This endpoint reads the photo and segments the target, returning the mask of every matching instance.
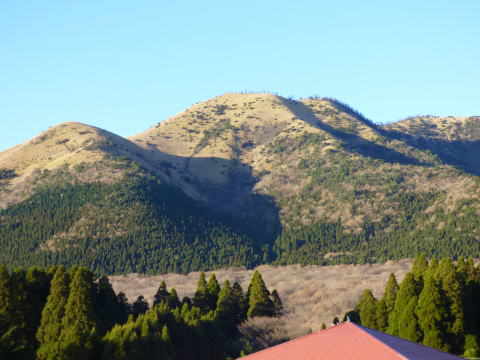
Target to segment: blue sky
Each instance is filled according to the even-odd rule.
[[[76,1],[54,0],[1,0],[0,5],[0,150],[24,141],[53,125],[66,121],[79,121],[104,128],[124,136],[133,135],[181,111],[192,104],[230,91],[270,91],[284,96],[303,97],[314,95],[333,97],[345,102],[376,122],[389,122],[419,114],[448,115],[480,115],[480,0],[328,1],[269,1],[160,1],[88,0]]]

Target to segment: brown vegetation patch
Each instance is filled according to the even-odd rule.
[[[362,291],[367,288],[371,288],[375,296],[380,296],[390,273],[394,273],[400,281],[409,270],[412,262],[407,259],[398,261],[390,261],[384,264],[360,265],[311,266],[290,265],[281,267],[266,265],[258,267],[269,289],[277,289],[284,303],[286,314],[279,320],[266,321],[266,327],[273,329],[269,336],[276,338],[282,338],[286,333],[289,338],[320,329],[323,322],[329,325],[335,316],[342,316],[355,305]],[[164,275],[148,276],[136,274],[131,274],[123,276],[111,276],[110,279],[116,292],[123,291],[131,301],[141,294],[151,303],[154,295],[161,281],[165,280],[169,288],[174,287],[180,296],[190,296],[194,294],[199,276],[198,271],[186,275],[169,273]],[[214,270],[219,281],[239,281],[245,290],[254,271],[240,268]],[[257,321],[245,327],[254,326],[260,326]]]

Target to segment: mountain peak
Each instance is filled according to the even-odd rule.
[[[386,129],[397,131],[417,137],[421,137],[447,141],[466,140],[476,140],[480,139],[480,116],[465,117],[445,116],[419,115],[408,118],[386,126]]]
[[[163,179],[164,174],[149,163],[142,149],[126,139],[100,128],[77,122],[65,122],[51,127],[28,141],[0,153],[0,170],[9,174],[15,174],[7,179],[0,179],[0,192],[3,192],[0,203],[0,207],[20,201],[31,193],[35,186],[44,182],[49,183],[57,181],[103,182],[110,183],[117,181],[127,172],[121,169],[126,167],[117,163],[127,159],[132,160],[149,170],[156,172]],[[63,179],[61,173],[68,173],[67,179]]]
[[[45,168],[53,168],[61,166],[68,158],[72,158],[72,155],[83,149],[94,148],[91,146],[100,141],[105,137],[100,133],[100,129],[80,123],[70,122],[65,122],[52,127],[36,136],[30,140],[5,151],[0,154],[0,162],[2,166],[13,169],[20,174],[30,171],[32,167]],[[76,158],[76,161],[85,161],[90,162],[98,160],[98,157],[87,156],[81,159]]]

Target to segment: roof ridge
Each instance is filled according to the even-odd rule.
[[[371,330],[370,328],[367,328],[353,322],[351,322],[352,325],[356,327],[360,330],[365,334],[370,337],[375,341],[391,351],[402,360],[410,360],[402,354],[401,354],[392,347],[388,345],[383,342],[378,338],[372,334],[367,331],[366,330],[366,329]]]
[[[386,344],[379,339],[374,335],[369,333],[369,331],[376,333],[378,333],[383,336],[385,336],[416,345],[417,347],[421,347],[426,349],[430,351],[438,352],[439,353],[448,355],[453,357],[457,357],[458,356],[432,347],[430,347],[421,343],[414,342],[394,335],[389,334],[373,329],[361,326],[362,325],[355,324],[360,327],[361,327],[363,331],[367,332],[371,336],[381,342],[388,347],[393,349],[392,347]],[[404,359],[408,359],[409,358],[404,357]]]

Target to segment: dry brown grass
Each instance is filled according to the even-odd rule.
[[[267,265],[263,265],[257,268],[261,273],[267,285],[270,290],[277,289],[284,303],[286,314],[280,319],[274,321],[275,333],[269,333],[274,338],[294,338],[306,333],[320,329],[323,322],[329,325],[335,316],[342,316],[355,305],[362,291],[367,288],[371,289],[376,296],[381,296],[385,284],[390,273],[394,273],[400,281],[409,270],[412,262],[406,259],[398,261],[390,261],[384,264],[360,265],[308,266],[293,265],[279,267]],[[175,274],[168,274],[153,276],[145,276],[137,274],[109,277],[116,292],[123,291],[132,302],[138,295],[144,295],[147,300],[151,302],[160,282],[165,280],[169,288],[174,287],[180,296],[193,296],[199,276],[198,271],[187,275]],[[214,270],[219,282],[227,280],[240,282],[245,290],[254,270],[247,270],[240,268]],[[271,321],[267,321],[268,328],[272,327]],[[254,328],[261,325],[251,324]]]
[[[282,99],[276,95],[263,93],[247,94],[228,93],[203,102],[196,104],[184,111],[146,131],[129,138],[141,147],[148,149],[155,146],[160,152],[154,155],[161,158],[155,160],[172,161],[169,157],[162,157],[162,154],[170,154],[184,159],[181,164],[176,164],[179,169],[188,168],[189,172],[199,179],[206,181],[220,184],[229,180],[217,163],[213,162],[202,162],[200,166],[195,166],[199,162],[188,162],[188,158],[199,158],[203,159],[214,158],[230,160],[239,156],[241,161],[249,165],[256,171],[271,170],[271,166],[266,160],[262,152],[264,147],[275,139],[287,136],[290,129],[295,128],[301,132],[311,132],[318,133],[322,131],[295,117],[291,110],[282,103]],[[229,127],[213,136],[206,135],[218,129],[226,122],[230,123]],[[235,149],[248,141],[255,145],[251,148],[243,148],[239,155]]]
[[[419,116],[413,117],[394,123],[388,125],[387,128],[416,135],[422,134],[423,135],[427,135],[434,138],[445,139],[449,141],[461,140],[465,137],[457,130],[464,126],[466,122],[471,118],[467,117],[455,117],[451,116],[443,117],[431,116],[428,115],[424,116]]]
[[[4,207],[27,198],[32,193],[33,185],[38,179],[41,171],[49,170],[51,174],[63,168],[73,167],[82,165],[90,169],[78,175],[77,180],[112,182],[120,176],[110,168],[107,175],[99,170],[106,157],[106,152],[101,149],[99,144],[110,142],[117,145],[126,146],[127,141],[116,135],[95,127],[79,123],[68,122],[60,124],[45,131],[29,141],[0,153],[0,168],[12,169],[18,175],[6,184],[4,193],[0,199],[0,207]]]
[[[124,171],[114,167],[110,155],[114,154],[128,158],[135,161],[143,167],[156,173],[160,178],[165,179],[165,175],[148,157],[148,153],[133,143],[119,136],[102,129],[80,123],[69,122],[57,125],[48,129],[29,141],[0,153],[0,168],[14,170],[17,176],[2,184],[2,195],[0,199],[0,208],[16,203],[25,199],[31,194],[35,183],[40,177],[41,172],[47,170],[52,174],[63,169],[68,170],[74,176],[77,181],[84,182],[100,181],[106,183],[112,183],[122,179]],[[78,166],[81,170],[75,171]]]

